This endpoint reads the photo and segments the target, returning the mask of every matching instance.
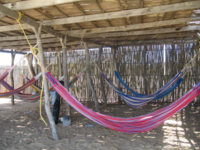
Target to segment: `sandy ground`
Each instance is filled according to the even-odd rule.
[[[0,149],[2,150],[6,149],[11,150],[17,149],[22,150],[47,150],[119,150],[142,150],[179,149],[200,149],[200,107],[188,107],[170,119],[166,121],[160,126],[146,133],[134,134],[129,134],[117,132],[103,127],[95,123],[73,110],[72,117],[72,123],[70,127],[63,127],[61,121],[57,126],[57,130],[60,140],[56,141],[52,140],[51,131],[49,125],[46,127],[39,117],[39,102],[31,103],[16,100],[16,106],[11,106],[10,99],[0,99]],[[101,113],[108,114],[113,116],[126,117],[137,116],[146,114],[162,107],[160,106],[145,106],[138,109],[134,109],[126,105],[109,105],[106,107],[101,105]],[[62,106],[61,117],[65,114],[65,105],[63,102]],[[86,106],[94,109],[93,103],[91,103]],[[46,121],[47,117],[43,109],[43,115]],[[93,127],[84,127],[88,124],[93,124]]]

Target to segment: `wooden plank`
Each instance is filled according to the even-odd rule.
[[[130,10],[126,10],[122,11],[114,12],[99,14],[90,15],[84,16],[70,17],[66,18],[54,19],[54,23],[52,20],[45,20],[43,23],[43,25],[47,25],[48,26],[53,25],[68,24],[86,22],[101,20],[112,19],[118,18],[129,17],[144,15],[152,14],[157,13],[161,13],[175,11],[192,9],[199,8],[200,6],[200,1],[192,1],[190,2],[186,2],[174,4],[159,6],[152,7],[146,8],[134,9]]]
[[[181,24],[185,23],[189,21],[193,21],[200,20],[200,17],[195,17],[191,18],[184,18],[171,20],[159,21],[147,23],[136,24],[132,25],[122,26],[112,27],[100,28],[90,29],[80,30],[70,31],[66,32],[68,33],[68,35],[74,36],[72,35],[77,34],[81,35],[84,31],[86,34],[99,33],[109,32],[124,31],[133,30],[149,28],[155,27],[166,26],[172,25]],[[1,31],[1,26],[0,29]]]
[[[23,40],[27,39],[23,36],[9,36],[7,37],[0,37],[0,42],[3,41],[9,41],[19,40]],[[41,38],[47,38],[56,37],[54,35],[48,34],[41,34]],[[32,39],[36,39],[35,35],[27,35],[27,36],[29,40]]]
[[[10,8],[4,7],[1,3],[0,6],[0,12],[4,13],[6,15],[11,17],[15,19],[18,19],[19,16],[17,11],[9,9]],[[21,22],[23,22],[27,24],[36,28],[39,28],[39,23],[35,20],[25,15],[23,15],[21,19]],[[51,34],[57,36],[55,37],[59,37],[62,38],[62,34],[59,33],[55,31],[49,27],[47,27],[43,26],[42,29],[42,31],[44,31]]]
[[[0,20],[2,20],[6,15],[2,13],[1,15],[0,13]]]
[[[200,20],[200,17],[193,17],[189,18],[183,18],[170,20],[160,21],[145,23],[131,25],[123,26],[112,27],[100,28],[86,29],[82,30],[78,30],[68,31],[67,34],[73,36],[74,34],[78,34],[80,35],[83,33],[81,32],[91,33],[95,33],[110,32],[123,31],[134,30],[147,28],[156,27],[166,26],[170,25],[183,24],[189,21],[195,21]],[[0,26],[0,32],[12,31],[17,30],[21,30],[21,29],[18,24],[16,25]],[[31,27],[31,26],[24,24],[22,24],[23,28],[26,29],[30,29]]]
[[[160,39],[172,38],[176,38],[191,37],[196,37],[196,32],[181,32],[179,33],[172,33],[164,34],[148,35],[133,36],[119,37],[114,37],[102,38],[104,39],[100,38],[95,38],[95,41],[102,41],[100,40],[107,41],[111,41],[109,42],[116,41],[126,41],[141,40],[145,40],[158,39],[162,40]]]
[[[55,5],[59,5],[69,3],[78,2],[85,1],[83,0],[41,0],[43,1],[39,0],[30,0],[28,1],[21,1],[13,3],[5,4],[4,5],[4,6],[9,8],[13,10],[20,10],[33,9],[42,7],[46,7]]]
[[[0,45],[3,46],[7,46],[10,45],[8,46],[19,45],[27,45],[28,44],[26,40],[22,40],[24,41],[20,41],[8,42],[1,42]],[[43,38],[42,43],[54,43],[59,41],[59,39],[57,38],[50,38],[46,39],[44,39]],[[35,39],[33,40],[29,40],[30,44],[36,44],[37,41]]]
[[[189,27],[184,27],[180,29],[177,30],[177,28],[169,28],[161,29],[145,30],[138,31],[122,32],[109,33],[93,34],[87,34],[86,33],[85,38],[90,38],[99,37],[103,38],[108,37],[117,37],[124,36],[139,35],[155,34],[156,34],[168,33],[175,32],[191,31],[200,30],[200,26],[187,26]]]

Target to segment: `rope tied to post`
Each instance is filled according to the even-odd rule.
[[[44,88],[44,84],[45,70],[46,70],[44,66],[41,64],[39,59],[38,56],[40,53],[40,49],[35,47],[40,43],[41,43],[41,40],[37,40],[37,44],[33,47],[30,43],[28,38],[24,30],[22,25],[21,24],[20,20],[21,20],[23,14],[20,12],[18,12],[19,16],[18,19],[15,20],[19,23],[20,28],[21,28],[24,35],[30,47],[30,49],[32,53],[36,58],[38,61],[38,63],[41,67],[43,71],[43,75],[42,88],[40,96],[40,115],[41,119],[45,124],[47,127],[47,124],[42,115],[42,97]]]

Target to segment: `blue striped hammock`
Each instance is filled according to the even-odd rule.
[[[125,93],[114,85],[106,76],[106,75],[101,72],[102,77],[106,80],[106,81],[119,96],[129,105],[133,107],[139,107],[144,105],[150,101],[157,100],[167,95],[171,92],[182,82],[183,78],[181,77],[182,73],[182,71],[180,71],[177,75],[166,84],[162,87],[156,92],[152,94],[148,95],[140,94],[132,90],[123,82],[124,84],[122,85],[126,85],[125,87],[129,90],[131,90],[131,93],[134,95],[129,95]],[[120,82],[122,83],[123,79],[122,81],[122,78]],[[117,74],[119,75],[118,77],[121,75]]]
[[[183,80],[183,79],[181,76],[174,85],[173,85],[164,92],[163,93],[159,95],[155,98],[152,100],[157,100],[162,98],[169,94],[170,93],[180,85],[180,84]],[[141,94],[134,91],[125,83],[117,71],[114,71],[115,75],[123,86],[127,89],[135,96],[140,97],[148,96],[150,95]],[[163,88],[165,87],[163,87],[158,90],[161,90]]]

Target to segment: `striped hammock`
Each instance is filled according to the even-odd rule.
[[[46,76],[48,80],[54,88],[58,94],[62,96],[65,101],[67,102],[75,109],[80,113],[86,117],[99,124],[108,128],[118,131],[128,133],[139,133],[148,131],[153,129],[161,124],[166,120],[173,116],[175,114],[182,110],[185,107],[196,97],[200,94],[200,82],[193,88],[183,96],[177,100],[166,107],[158,110],[156,111],[142,116],[130,118],[120,118],[102,114],[93,111],[83,105],[74,97],[60,84],[58,80],[56,80],[52,74],[48,72],[45,72]]]
[[[17,97],[25,101],[31,102],[35,102],[39,100],[40,98],[40,94],[33,94],[35,95],[30,94],[26,94],[18,92],[18,93],[15,94]],[[68,83],[69,88],[81,77],[82,73],[80,73],[74,77],[69,83],[69,85]],[[3,86],[7,89],[11,91],[15,89],[7,83],[8,82],[3,81],[1,82]],[[53,87],[49,88],[52,89],[53,89]],[[28,82],[30,81],[28,78]],[[33,83],[32,85],[34,85]],[[44,94],[43,95],[44,97]]]
[[[173,84],[175,85],[173,85],[167,89],[166,90],[166,91],[156,96],[152,101],[160,99],[172,92],[172,91],[178,87],[183,80],[183,78],[181,77]],[[123,86],[130,91],[133,95],[139,97],[148,96],[150,95],[141,94],[134,91],[126,84],[117,71],[114,71],[115,75]],[[158,90],[158,91],[163,90],[161,89],[165,87],[163,87]],[[170,82],[172,82],[171,80]],[[151,95],[153,95],[152,93]]]
[[[81,71],[78,75],[74,76],[74,79],[73,77],[69,83],[68,84],[69,89],[73,84],[75,84],[82,75],[82,73]],[[41,87],[38,86],[34,84],[32,84],[31,87],[35,90],[39,92],[41,92]],[[29,82],[31,80],[27,77],[25,77],[25,80]],[[49,90],[50,91],[54,88],[52,87],[50,87]]]
[[[35,80],[37,79],[33,78],[31,80],[22,86],[16,89],[14,89],[8,92],[2,93],[0,93],[0,97],[4,97],[13,95],[20,92],[21,91],[25,89],[31,85],[35,82],[37,81]]]
[[[18,93],[15,94],[19,99],[30,102],[35,102],[39,100],[40,98],[40,94],[36,94],[32,95],[33,94],[27,94],[18,92]],[[1,84],[7,89],[11,91],[12,90],[14,90],[14,88],[7,83],[8,82],[2,81]]]
[[[150,101],[159,99],[160,97],[164,97],[166,95],[171,91],[170,87],[174,86],[178,86],[176,85],[183,80],[181,79],[179,80],[182,74],[182,71],[180,71],[175,77],[161,88],[155,93],[154,94],[146,95],[139,97],[140,96],[129,95],[125,93],[115,86],[106,76],[106,75],[101,72],[102,77],[106,80],[106,81],[119,96],[129,105],[133,107],[139,107],[144,105]]]

